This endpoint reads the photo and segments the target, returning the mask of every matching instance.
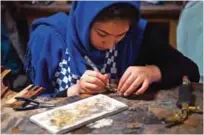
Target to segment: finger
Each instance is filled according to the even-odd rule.
[[[105,86],[104,82],[94,76],[95,73],[92,73],[92,71],[89,72],[88,70],[84,75],[83,73],[83,77],[82,75],[81,80],[82,80],[86,82],[96,84],[102,87],[103,87]]]
[[[79,82],[79,87],[80,85],[79,90],[80,88],[79,93],[82,94],[87,93],[91,93],[93,92],[85,87],[85,82],[83,78],[81,77],[80,81]]]
[[[99,79],[105,84],[106,84],[105,78],[104,75],[103,75],[99,72],[89,70],[85,73],[89,76],[95,77]]]
[[[105,84],[99,79],[98,78],[89,76],[89,77],[86,78],[86,81],[84,78],[84,81],[88,82],[89,83],[96,84],[96,85],[101,87],[105,87]]]
[[[143,83],[141,88],[139,89],[138,90],[135,94],[135,95],[139,95],[144,93],[147,89],[149,86],[149,81],[145,80]]]
[[[81,94],[94,94],[94,92],[90,90],[85,88],[81,88],[80,93]]]
[[[132,75],[130,76],[129,76],[127,80],[125,82],[120,90],[120,92],[123,96],[124,92],[128,91],[127,90],[132,84],[136,79],[136,77]]]
[[[107,74],[102,75],[104,76],[104,79],[106,83],[109,83],[109,75]]]
[[[104,75],[100,73],[98,73],[97,72],[96,77],[102,81],[106,86],[107,82],[107,81],[109,77],[107,74]]]
[[[85,89],[89,89],[88,90],[93,92],[94,94],[95,92],[98,93],[104,91],[104,87],[98,86],[98,85],[85,82],[84,87]]]
[[[95,91],[90,89],[84,88],[80,90],[80,94],[92,94],[103,93],[100,91]]]
[[[130,95],[142,84],[143,80],[141,77],[137,77],[135,80],[126,91],[125,90],[124,96],[129,96]]]
[[[90,81],[86,80],[92,78],[97,79],[95,77],[91,77],[86,74],[87,75],[83,75],[83,78],[82,76],[79,82],[80,83],[79,86],[80,84],[80,89],[81,93],[100,93],[104,91],[105,91],[104,86],[105,85],[101,86],[94,83],[91,82],[93,81]]]
[[[124,74],[122,76],[119,82],[118,88],[117,88],[119,91],[127,79],[129,75],[130,77],[131,72],[128,70],[126,70]]]

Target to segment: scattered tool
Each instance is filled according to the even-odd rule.
[[[1,67],[1,98],[5,98],[3,97],[6,96],[9,91],[11,87],[10,78],[9,77],[11,74],[11,70],[7,69],[3,69],[5,68],[2,66]]]
[[[46,108],[55,107],[55,105],[50,103],[46,103],[37,101],[30,98],[22,97],[15,97],[16,100],[21,101],[25,101],[26,102],[26,106],[23,105],[19,107],[15,108],[12,108],[16,111],[21,111],[34,109],[41,108]]]
[[[6,106],[15,108],[18,107],[23,106],[21,105],[25,105],[27,104],[23,101],[20,101],[16,100],[16,97],[22,97],[34,99],[35,98],[39,95],[44,91],[44,88],[37,86],[35,86],[31,84],[29,85],[21,91],[13,96],[12,98],[6,101]]]
[[[176,113],[169,117],[163,119],[166,125],[166,127],[171,127],[175,125],[182,124],[188,117],[191,113],[202,113],[202,111],[199,106],[190,106],[192,101],[192,90],[191,83],[186,75],[185,77],[184,75],[183,79],[183,83],[181,87],[179,89],[179,95],[178,100],[176,105],[180,108],[180,110],[176,112]]]

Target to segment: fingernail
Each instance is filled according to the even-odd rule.
[[[128,96],[128,93],[124,93],[124,96]]]
[[[117,88],[118,89],[120,89],[120,83]]]

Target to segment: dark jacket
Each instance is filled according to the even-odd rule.
[[[178,51],[171,46],[165,39],[162,39],[162,33],[158,32],[157,28],[153,25],[151,24],[147,24],[147,26],[144,35],[143,43],[139,51],[139,54],[136,61],[136,65],[154,65],[158,66],[160,70],[162,75],[162,79],[159,83],[155,83],[151,86],[156,86],[156,88],[163,89],[167,89],[178,85],[182,83],[182,76],[187,75],[192,82],[198,82],[199,80],[199,71],[197,65],[191,60],[183,55]]]

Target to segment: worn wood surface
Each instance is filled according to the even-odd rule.
[[[143,2],[141,4],[141,12],[142,16],[149,17],[164,17],[166,18],[171,17],[176,19],[178,18],[183,6],[169,2],[165,2],[165,4],[160,5],[156,5]],[[24,15],[28,16],[32,15],[37,16],[41,15],[44,16],[51,15],[57,12],[64,12],[69,13],[71,8],[72,3],[61,3],[61,1],[58,3],[53,3],[49,5],[35,5],[19,4],[17,3],[16,5],[23,14]]]
[[[108,95],[128,105],[131,109],[122,112],[112,116],[109,116],[108,119],[112,119],[113,121],[112,125],[107,126],[100,128],[91,128],[87,126],[84,126],[71,132],[72,134],[76,133],[77,134],[85,133],[96,134],[98,133],[103,134],[112,134],[110,133],[118,134],[116,133],[125,134],[131,134],[136,133],[145,134],[147,133],[152,134],[156,133],[157,134],[161,133],[186,134],[203,134],[203,114],[194,114],[190,115],[188,119],[183,124],[170,128],[166,128],[160,119],[163,117],[167,117],[177,110],[176,103],[178,96],[178,90],[176,87],[175,89],[167,90],[152,91],[146,92],[143,96],[126,98],[113,95]],[[43,129],[29,121],[29,117],[33,115],[47,110],[46,108],[27,111],[17,112],[13,111],[11,108],[5,107],[2,100],[1,113],[1,133],[12,134],[42,134],[49,133]],[[195,104],[200,106],[203,110],[203,86],[199,86],[195,84],[194,94]],[[59,106],[72,102],[73,101],[66,98],[60,98],[54,99],[42,98],[37,99],[53,103]]]

